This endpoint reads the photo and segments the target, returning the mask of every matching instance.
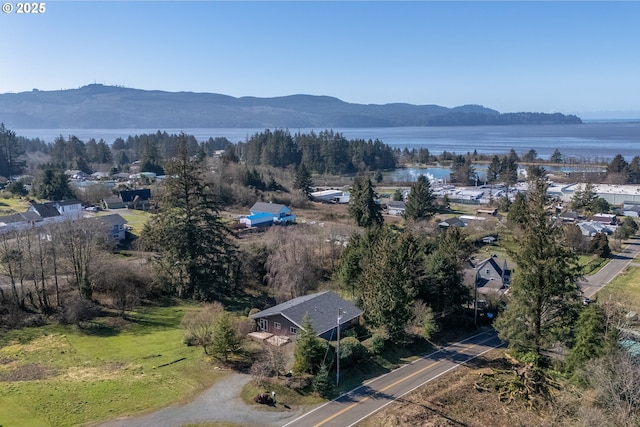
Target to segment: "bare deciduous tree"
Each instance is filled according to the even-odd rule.
[[[640,422],[640,359],[622,348],[612,354],[590,362],[585,368],[585,378],[594,390],[597,396],[595,400],[597,406],[601,406],[611,418],[614,425],[627,426],[637,426]]]
[[[57,242],[70,266],[70,271],[72,280],[77,287],[82,297],[89,299],[91,298],[93,289],[93,275],[95,272],[95,263],[98,258],[99,246],[103,239],[104,234],[101,227],[97,227],[95,222],[88,219],[80,219],[75,221],[66,221],[58,224],[52,228],[52,238]]]
[[[216,319],[224,310],[222,304],[217,302],[210,304],[204,304],[201,309],[187,313],[182,320],[182,325],[187,331],[186,341],[203,348],[205,354],[209,355],[208,348],[212,342]]]
[[[320,275],[320,270],[318,264],[318,258],[320,243],[317,237],[297,228],[279,228],[271,230],[267,233],[268,244],[274,250],[269,256],[266,263],[268,284],[272,287],[274,295],[277,301],[282,301],[297,297],[305,294],[316,285]]]

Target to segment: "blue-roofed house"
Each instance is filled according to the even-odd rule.
[[[272,215],[274,223],[286,223],[295,221],[296,217],[292,212],[290,208],[286,206],[281,204],[261,202],[256,202],[250,209],[251,215],[254,215],[267,213]]]
[[[265,212],[261,212],[263,213],[258,213],[242,217],[239,221],[244,224],[248,227],[269,226],[273,224],[273,214]]]
[[[338,314],[340,310],[340,326],[342,331],[358,323],[359,319],[363,312],[353,304],[330,290],[296,298],[286,302],[248,316],[256,321],[258,330],[280,336],[285,336],[294,338],[302,328],[303,322],[306,313],[310,316],[313,328],[319,337],[329,340],[335,340],[337,336]]]

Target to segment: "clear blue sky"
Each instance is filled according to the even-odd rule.
[[[503,111],[574,112],[617,110],[640,110],[640,2],[368,2],[329,2],[107,1],[46,1],[46,13],[39,15],[0,14],[0,93],[77,88],[93,82],[144,89],[224,93],[230,95],[268,97],[302,93],[334,96],[348,102],[380,104],[394,102],[446,105],[480,104]]]

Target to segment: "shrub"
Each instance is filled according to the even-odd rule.
[[[329,376],[329,372],[324,362],[320,367],[319,371],[315,376],[312,382],[314,392],[318,393],[321,397],[326,397],[330,396],[334,389],[334,385]]]
[[[346,367],[351,366],[361,360],[365,358],[367,354],[367,349],[354,337],[346,337],[340,341],[340,360],[342,364]]]
[[[382,353],[384,351],[386,344],[386,338],[379,334],[373,334],[373,336],[365,342],[368,344],[368,348],[370,352],[377,355]]]

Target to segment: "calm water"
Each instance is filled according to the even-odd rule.
[[[513,148],[520,156],[532,149],[536,150],[539,158],[548,159],[557,147],[565,158],[583,162],[597,162],[609,160],[617,154],[621,154],[628,160],[640,154],[640,122],[594,122],[580,125],[499,126],[447,127],[357,128],[333,129],[349,139],[378,139],[391,146],[410,149],[424,147],[434,154],[439,154],[446,151],[462,154],[476,150],[482,154],[506,154]],[[86,142],[90,138],[103,139],[109,143],[113,142],[116,138],[145,133],[154,133],[159,129],[15,129],[17,134],[50,142],[56,137],[74,135]],[[213,137],[225,137],[233,142],[243,141],[264,129],[228,128],[214,129],[160,129],[169,133],[183,132],[194,135],[200,141]],[[318,132],[324,129],[290,129],[291,133],[314,131]]]

